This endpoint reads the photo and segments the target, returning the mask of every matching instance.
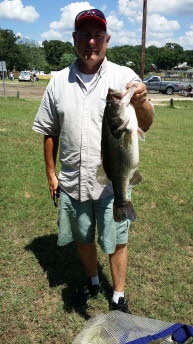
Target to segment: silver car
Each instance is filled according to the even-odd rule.
[[[32,80],[32,76],[30,71],[21,71],[21,73],[19,75],[18,80],[21,81],[31,81]]]

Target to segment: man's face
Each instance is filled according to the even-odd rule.
[[[83,63],[89,65],[96,65],[100,63],[104,58],[106,53],[106,51],[110,37],[111,36],[107,35],[103,28],[99,23],[92,20],[82,24],[78,30],[78,31],[73,33],[74,43],[75,46],[77,50],[79,56]]]

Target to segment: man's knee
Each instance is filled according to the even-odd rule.
[[[78,248],[80,248],[85,249],[83,248],[87,249],[85,248],[91,248],[96,246],[95,242],[88,243],[84,243],[76,241],[75,243],[77,247]]]
[[[108,256],[111,256],[115,254],[116,253],[120,253],[120,254],[125,251],[126,246],[127,248],[127,243],[123,244],[118,244],[116,245],[114,253],[113,253]]]
[[[122,249],[124,249],[127,245],[127,243],[123,244],[117,244],[116,247],[116,251]]]

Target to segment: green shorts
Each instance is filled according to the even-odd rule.
[[[64,246],[73,241],[75,241],[84,244],[93,243],[95,240],[95,232],[97,227],[98,233],[98,242],[101,248],[105,253],[110,254],[114,253],[117,244],[125,244],[128,240],[128,232],[130,224],[130,220],[126,220],[119,223],[115,222],[113,218],[113,203],[114,197],[113,195],[96,200],[89,200],[82,202],[74,199],[61,189],[60,192],[60,205],[58,225],[59,229],[58,240],[57,244],[60,246]],[[128,192],[129,194],[129,200],[131,197],[131,187]]]

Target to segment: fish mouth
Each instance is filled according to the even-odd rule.
[[[125,100],[123,99],[127,94],[128,92],[129,94],[130,89],[128,89],[125,91],[124,92],[112,90],[113,89],[109,89],[107,97],[107,100],[116,104],[118,104],[123,103],[121,102]]]
[[[112,90],[114,89],[110,89],[108,90],[107,101],[108,101],[118,104],[120,104],[122,101],[122,99],[124,95],[124,93],[118,91]]]
[[[113,93],[109,93],[107,96],[107,101],[111,103],[111,102],[116,104],[120,104],[122,101],[122,95],[114,93],[113,95]]]

